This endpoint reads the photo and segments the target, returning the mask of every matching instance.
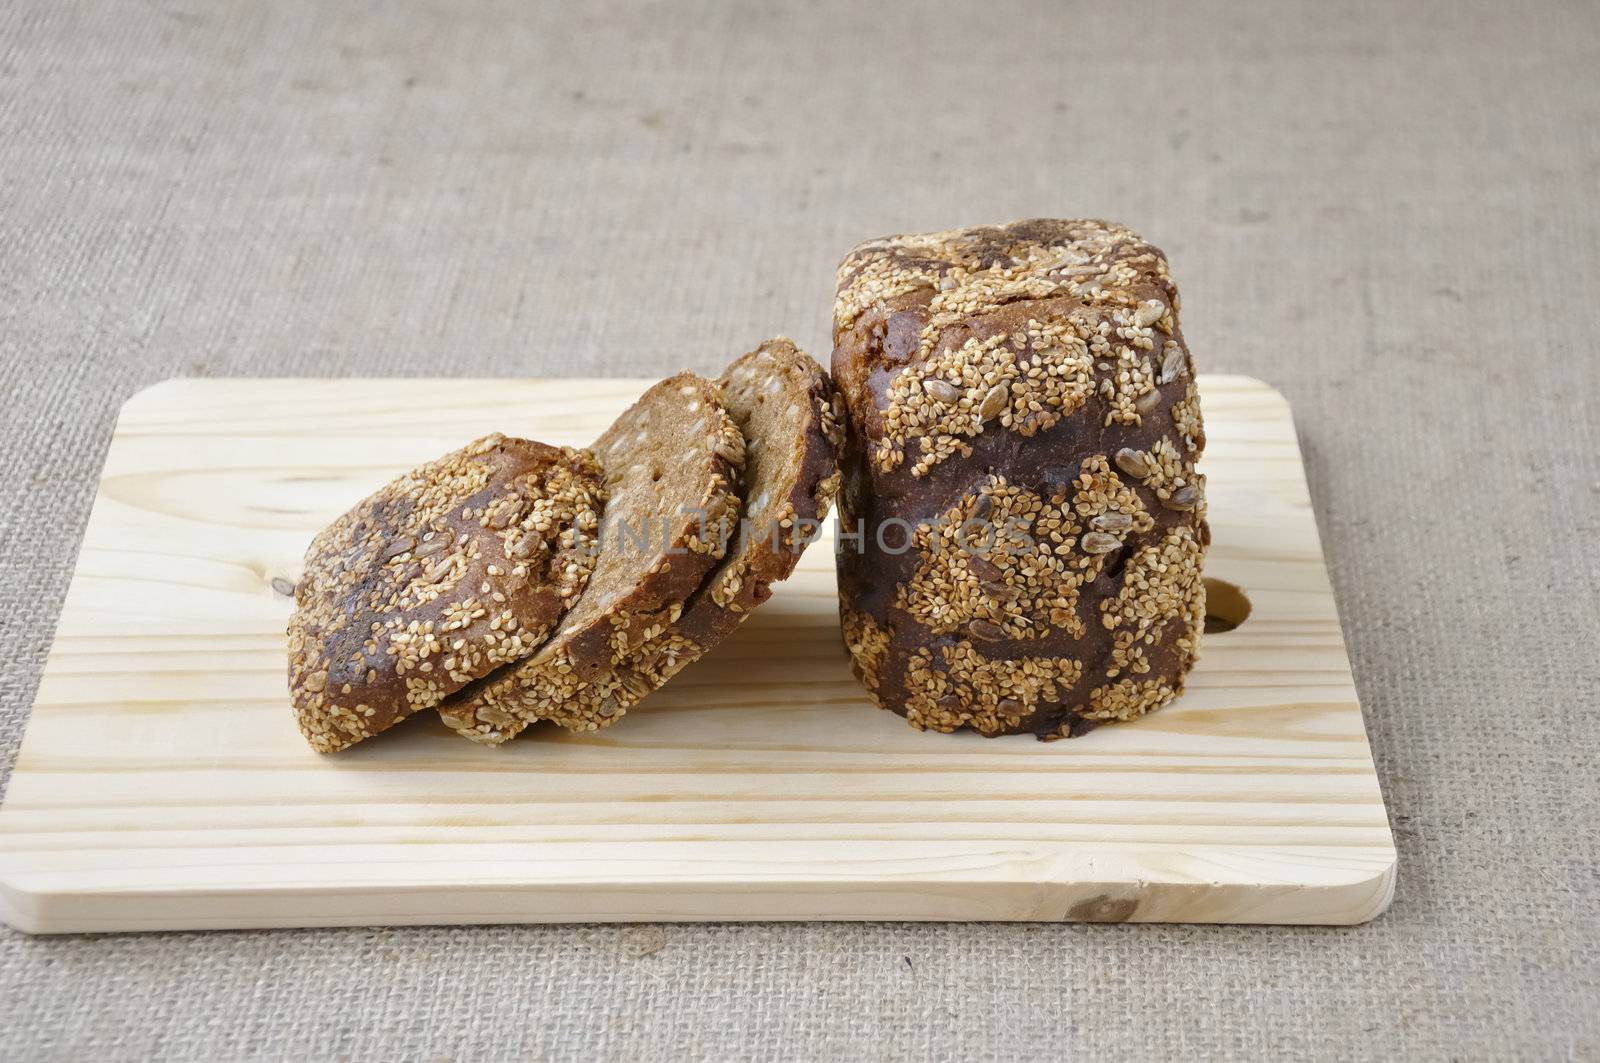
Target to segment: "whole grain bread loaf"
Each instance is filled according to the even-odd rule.
[[[549,719],[575,729],[596,729],[598,721],[573,714],[573,696],[678,619],[683,604],[725,553],[738,521],[739,502],[736,487],[745,458],[743,437],[725,409],[719,385],[686,372],[658,383],[611,425],[591,449],[605,472],[607,500],[594,568],[584,592],[536,654],[460,690],[439,708],[441,719],[464,736],[484,744],[499,744],[536,720]]]
[[[789,577],[806,545],[818,536],[840,482],[836,459],[843,440],[841,405],[824,370],[786,338],[771,339],[729,365],[720,380],[727,406],[745,439],[746,462],[741,482],[742,510],[738,536],[724,560],[685,605],[678,619],[574,695],[561,713],[568,726],[606,726],[732,633],[754,608],[771,597],[771,585]]]
[[[297,608],[288,625],[289,683],[298,726],[314,749],[331,753],[373,735],[502,666],[532,653],[586,585],[594,563],[592,545],[604,499],[603,474],[592,453],[493,434],[407,474],[377,491],[316,536],[305,556],[304,573],[295,590]]]
[[[1040,219],[1001,226],[886,238],[858,246],[841,263],[834,321],[833,376],[849,410],[841,514],[846,536],[838,562],[844,638],[857,673],[876,701],[922,729],[1075,736],[1102,722],[1140,716],[1177,696],[1195,659],[1204,616],[1203,555],[1208,542],[1203,477],[1194,469],[1205,443],[1192,363],[1178,326],[1178,296],[1162,253],[1126,227],[1100,221]]]

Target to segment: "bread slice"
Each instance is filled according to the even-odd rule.
[[[334,753],[440,702],[448,694],[533,651],[586,585],[595,560],[592,545],[604,499],[603,472],[591,453],[498,435],[490,435],[387,484],[316,536],[307,552],[288,631],[289,684],[298,726],[315,750]]]
[[[841,411],[826,372],[788,340],[778,337],[729,365],[721,380],[728,407],[745,438],[746,462],[742,493],[744,506],[739,536],[727,558],[686,604],[679,618],[613,668],[577,692],[556,718],[564,727],[591,730],[616,722],[627,710],[732,633],[754,608],[771,597],[770,585],[789,577],[806,545],[817,535],[839,487],[838,457],[843,438]]]
[[[485,744],[498,744],[521,730],[531,719],[554,718],[578,690],[606,672],[678,616],[681,604],[725,553],[737,519],[739,502],[736,486],[745,455],[743,437],[723,406],[719,385],[686,372],[656,384],[600,437],[592,449],[606,473],[607,501],[599,547],[587,588],[536,654],[462,690],[439,708],[441,719],[464,736]]]

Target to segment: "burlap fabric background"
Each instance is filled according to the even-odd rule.
[[[1600,442],[1594,393],[1600,382],[1600,10],[1594,5],[1089,5],[641,4],[13,1],[0,6],[0,530],[0,771],[14,759],[117,407],[134,389],[172,375],[660,374],[685,366],[705,371],[776,330],[825,356],[833,264],[869,235],[1045,214],[1098,214],[1134,224],[1168,250],[1185,295],[1185,328],[1205,368],[1264,376],[1294,402],[1351,652],[1402,857],[1395,907],[1375,924],[1354,929],[1013,925],[668,925],[658,952],[639,931],[607,926],[186,934],[36,940],[0,931],[0,1058],[371,1058],[790,1059],[1169,1055],[1594,1057],[1600,1050],[1597,712],[1600,708]]]

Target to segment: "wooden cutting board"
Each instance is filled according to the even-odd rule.
[[[1207,565],[1215,615],[1239,626],[1207,636],[1186,696],[1151,717],[1058,743],[919,733],[868,703],[849,670],[839,636],[830,544],[813,546],[795,577],[729,641],[611,729],[587,736],[540,728],[498,750],[467,744],[427,714],[339,756],[308,750],[291,721],[284,676],[285,586],[313,532],[394,474],[492,429],[575,445],[589,441],[647,385],[639,380],[175,380],[139,393],[123,408],[50,656],[0,818],[0,917],[28,932],[538,921],[920,919],[1358,923],[1383,912],[1393,892],[1395,854],[1314,522],[1289,409],[1279,394],[1251,378],[1202,377],[1214,542]]]

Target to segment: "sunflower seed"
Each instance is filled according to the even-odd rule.
[[[1116,452],[1114,459],[1119,469],[1131,476],[1142,479],[1150,475],[1152,470],[1148,457],[1140,451],[1130,448],[1122,448]]]
[[[496,529],[503,529],[520,520],[519,506],[513,505],[500,505],[490,514],[484,523],[489,527]],[[428,552],[434,552],[439,548],[435,547]],[[419,549],[418,555],[423,557],[423,553]]]
[[[410,536],[403,536],[391,541],[381,555],[381,560],[386,561],[412,550],[416,544],[415,539]]]
[[[642,676],[632,672],[626,672],[621,678],[621,686],[636,698],[642,698],[651,693],[654,688],[650,682]]]
[[[980,416],[983,420],[989,420],[997,415],[1009,405],[1009,391],[1004,385],[996,385],[988,391],[983,400],[979,410]]]
[[[962,394],[962,390],[943,380],[935,378],[923,380],[923,391],[936,400],[949,403],[957,402]]]
[[[1092,518],[1089,523],[1093,530],[1108,532],[1126,530],[1132,526],[1132,518],[1129,514],[1117,511],[1109,511]]]
[[[1193,485],[1188,485],[1180,488],[1172,493],[1168,498],[1161,501],[1166,508],[1182,511],[1193,510],[1199,501],[1199,493]]]
[[[967,563],[970,570],[979,577],[980,581],[1000,581],[1005,574],[1002,569],[980,556],[974,554],[968,556]]]
[[[1135,410],[1142,415],[1151,413],[1160,405],[1161,395],[1158,390],[1152,389],[1139,396],[1134,403]]]
[[[515,559],[527,559],[543,541],[542,536],[535,532],[530,532],[522,536],[510,549],[508,557]]]
[[[1005,631],[998,625],[987,620],[977,619],[970,622],[967,626],[967,630],[972,637],[985,641],[993,642],[1003,640],[1006,636]]]
[[[993,496],[986,494],[980,494],[972,506],[972,518],[979,520],[987,519],[991,514],[993,507]]]
[[[1023,593],[1020,588],[995,581],[989,580],[980,582],[980,588],[987,596],[1009,602],[1014,601],[1020,597]]]
[[[326,670],[309,674],[304,678],[302,686],[307,690],[314,693],[324,691],[328,676]]]
[[[1134,322],[1140,327],[1147,327],[1158,321],[1166,312],[1165,305],[1158,300],[1153,299],[1144,302],[1136,310],[1134,314]]]
[[[1185,355],[1183,349],[1175,343],[1167,347],[1163,358],[1161,372],[1158,382],[1164,384],[1171,382],[1185,373]]]
[[[1012,717],[1018,717],[1026,714],[1026,709],[1020,701],[1010,698],[1001,698],[997,704],[996,713],[1003,716]]]
[[[1121,542],[1113,535],[1098,531],[1089,531],[1082,537],[1081,544],[1085,552],[1092,554],[1105,554],[1116,550],[1121,547]]]
[[[436,538],[422,542],[414,551],[416,558],[429,557],[439,553],[448,546],[448,541],[443,539]]]
[[[295,595],[296,587],[295,583],[283,577],[273,577],[270,582],[274,591],[287,597],[292,597]]]
[[[475,714],[476,718],[495,727],[506,728],[513,726],[518,720],[499,706],[483,705],[478,707]]]

